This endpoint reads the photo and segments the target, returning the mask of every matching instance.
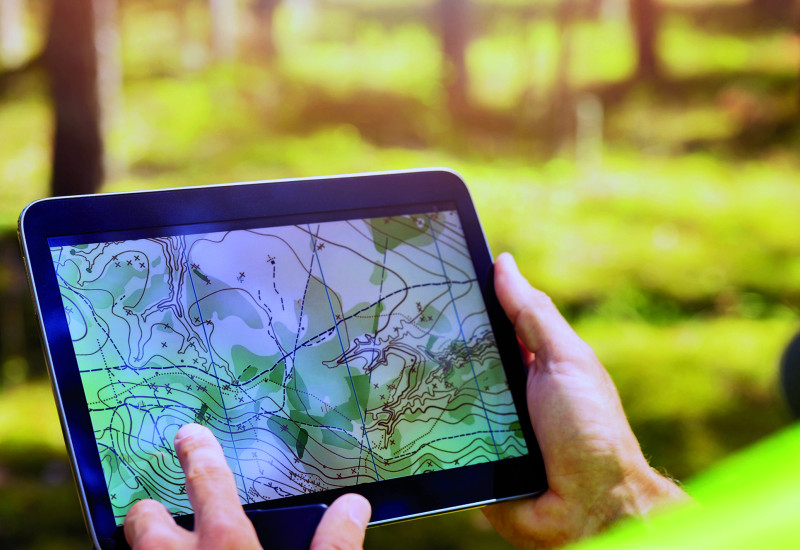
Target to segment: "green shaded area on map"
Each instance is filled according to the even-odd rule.
[[[175,514],[190,511],[172,441],[178,428],[189,421],[207,425],[220,440],[235,476],[241,501],[247,503],[518,456],[527,450],[456,212],[450,211],[338,222],[102,243],[52,251],[60,280],[62,297],[111,499],[118,523],[138,498],[158,498]]]

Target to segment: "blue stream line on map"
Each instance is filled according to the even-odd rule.
[[[474,283],[477,279],[470,279],[463,281],[453,281],[447,280],[446,282],[436,283],[423,283],[402,288],[394,291],[385,296],[381,296],[382,292],[383,280],[381,282],[381,290],[379,294],[379,300],[373,304],[365,307],[349,316],[337,321],[335,319],[335,315],[330,297],[328,288],[325,282],[323,273],[323,283],[326,289],[326,293],[331,311],[334,321],[334,327],[337,331],[337,335],[339,339],[340,345],[344,353],[344,348],[338,328],[339,323],[344,323],[348,320],[356,316],[399,293],[405,292],[412,289],[431,286],[448,286],[448,291],[450,292],[451,300],[453,299],[451,286],[454,284],[469,284]],[[209,353],[211,356],[211,362],[214,369],[214,375],[213,375],[217,382],[218,389],[220,393],[221,405],[226,415],[226,420],[229,432],[236,456],[237,466],[239,469],[239,477],[244,480],[255,481],[255,479],[253,479],[248,476],[244,476],[238,458],[238,453],[227,413],[228,412],[224,405],[224,397],[219,383],[224,381],[217,376],[217,371],[215,363],[211,354],[211,347],[207,332],[206,331],[202,311],[200,307],[199,300],[193,280],[190,274],[190,281],[195,298],[195,302],[198,307],[198,311],[201,319],[201,324],[206,342],[209,347]],[[101,371],[130,369],[138,373],[143,368],[134,368],[124,363],[122,366],[110,367],[99,369],[89,369],[82,371],[80,371],[82,375],[91,372]],[[284,359],[296,351],[301,347],[308,345],[316,339],[328,332],[332,329],[328,329],[315,336],[311,337],[284,356]],[[170,365],[172,366],[156,367],[142,367],[146,370],[170,370],[175,367],[186,368],[201,371],[201,369],[187,365]],[[98,320],[93,306],[81,293],[77,293],[91,311],[96,321]],[[377,467],[374,458],[374,454],[371,449],[371,445],[368,437],[365,437],[372,462],[377,476]],[[183,249],[183,254],[186,265],[188,266],[188,259],[186,249],[185,236],[182,241]],[[124,359],[108,333],[104,330],[105,334],[116,350],[118,354],[123,361],[125,363]],[[164,399],[170,404],[162,407],[165,409],[172,409],[179,403],[172,404],[175,400]],[[355,396],[355,390],[350,369],[347,363],[348,374],[350,378],[351,386]],[[359,403],[357,402],[360,417],[363,426],[365,426],[365,422],[361,408]],[[347,435],[353,438],[356,443],[359,440],[347,432],[341,429],[343,435]],[[319,264],[319,256],[314,245],[314,252]],[[491,434],[494,442],[494,437],[490,424],[489,429],[489,433]],[[123,406],[120,404],[119,406],[110,408],[115,410]],[[312,242],[316,245],[316,242],[312,233]],[[137,405],[132,405],[134,408],[142,410]],[[480,431],[473,434],[486,433],[485,431]],[[437,440],[425,445],[426,446],[440,440]],[[63,280],[63,276],[62,278],[59,273],[59,279]],[[462,331],[462,339],[464,339],[463,330]],[[443,439],[451,439],[450,437],[442,438]],[[442,261],[441,256],[439,256],[440,262]],[[486,414],[485,407],[484,405],[484,414]],[[437,244],[437,254],[438,252],[438,242]],[[459,318],[459,325],[461,328],[460,320]],[[153,414],[148,411],[148,414],[152,415]],[[480,400],[483,402],[482,395]],[[60,252],[63,254],[63,248]],[[479,394],[480,396],[480,389],[478,389]],[[473,368],[473,376],[474,374],[474,366]],[[363,446],[363,442],[359,444]],[[407,453],[402,456],[409,455]],[[105,410],[110,409],[105,407]],[[101,409],[93,409],[96,410],[103,410]],[[248,501],[250,500],[248,495]],[[321,266],[320,269],[322,273]]]
[[[92,303],[81,293],[75,290],[63,277],[56,267],[56,273],[57,277],[66,287],[70,289],[82,300],[89,310],[97,325],[103,332],[122,360],[125,361],[121,353],[112,339],[108,331],[103,327]],[[101,446],[112,452],[117,458],[131,473],[139,484],[145,491],[150,499],[153,495],[137,473],[117,452],[114,448],[101,442],[97,438],[98,452]],[[122,367],[105,367],[88,371],[79,371],[81,377],[87,372],[108,371],[112,369],[125,368],[132,368],[125,365]],[[128,404],[118,406],[104,409],[107,410],[113,409],[116,416],[117,409],[123,406],[127,408]],[[112,431],[120,431],[113,428],[110,424],[108,428],[104,428],[99,432]],[[63,246],[59,256],[59,261],[63,250]],[[137,406],[133,405],[138,410],[142,410]],[[96,410],[90,408],[89,412]],[[148,411],[151,416],[153,415]],[[139,437],[131,435],[133,437]]]
[[[374,307],[379,303],[388,299],[397,294],[418,288],[432,286],[445,286],[455,284],[471,284],[476,282],[476,279],[469,279],[465,281],[451,281],[440,283],[424,283],[410,286],[399,289],[385,296],[380,300],[361,309],[346,317],[344,317],[340,320],[334,320],[334,326],[315,335],[308,338],[289,352],[285,354],[272,365],[270,369],[282,362],[301,348],[312,344],[316,340],[336,329],[338,333],[338,326],[368,310]]]
[[[187,274],[189,278],[200,318],[202,331],[208,347],[209,356],[214,372],[214,378],[218,381],[217,385],[220,397],[220,401],[222,408],[225,413],[225,418],[234,452],[235,459],[239,477],[243,480],[242,488],[244,489],[244,475],[243,475],[235,439],[233,435],[228,416],[228,411],[225,405],[221,387],[219,383],[220,380],[218,376],[215,362],[213,358],[212,347],[206,329],[201,307],[192,276],[191,269],[188,259],[186,248],[186,238],[184,234],[180,239],[182,247],[183,256],[187,270]],[[250,497],[247,491],[244,490],[245,496],[248,503],[250,502]]]
[[[492,429],[492,425],[488,417],[488,413],[486,407],[477,377],[469,349],[463,330],[463,326],[460,319],[451,286],[448,284],[448,290],[457,320],[462,341],[465,347],[478,394],[484,414],[498,459],[501,458],[494,436]],[[445,280],[449,282],[447,272],[441,255],[437,238],[433,229],[432,221],[429,216],[425,214],[429,227],[430,227],[438,257],[440,261]]]
[[[389,238],[387,234],[385,238],[383,257],[381,265],[381,271],[378,298],[377,302],[374,305],[380,304],[383,300],[382,294],[385,275],[386,273],[386,268],[385,268],[388,249],[388,242]],[[377,343],[378,333],[378,329],[379,319],[375,326],[375,333],[372,340]],[[373,353],[372,361],[374,362],[377,356],[378,351],[376,346]],[[370,369],[368,382],[371,384],[371,380],[373,369]],[[356,477],[356,483],[358,483],[360,472],[360,467]],[[357,315],[361,312],[357,312],[353,315]],[[361,458],[359,455],[359,465]],[[373,459],[373,465],[374,463],[374,457]]]
[[[59,253],[58,257],[55,262],[56,268],[55,270],[57,275],[60,268],[62,264],[61,263],[61,258],[63,254],[64,249],[63,245],[62,247],[59,247]]]
[[[269,367],[270,369],[284,361],[301,348],[310,345],[315,340],[323,336],[341,324],[376,306],[377,304],[390,298],[397,294],[418,288],[434,286],[463,285],[476,283],[477,279],[468,279],[463,281],[452,281],[433,283],[424,283],[408,286],[394,291],[387,295],[382,297],[380,300],[361,309],[348,316],[336,321],[334,326],[315,335],[305,340],[290,351],[283,355],[274,364]],[[120,367],[113,368],[130,368],[137,372],[143,368],[154,369],[170,369],[174,367],[187,368],[197,368],[190,365],[179,365],[175,364],[165,367],[132,367],[125,364]],[[106,369],[94,369],[80,370],[80,374],[105,370]],[[219,382],[233,383],[235,385],[236,381],[219,378]],[[91,303],[86,301],[82,294],[76,292],[86,303],[93,310]],[[123,362],[125,361],[121,353],[117,350]],[[110,335],[106,332],[106,334],[110,340]]]
[[[317,258],[317,262],[328,301],[332,317],[334,321],[338,338],[345,362],[351,386],[358,410],[363,429],[364,437],[367,443],[370,455],[375,471],[376,479],[381,480],[377,467],[366,430],[365,421],[355,388],[345,350],[339,329],[335,318],[335,314],[329,292],[328,286],[325,280],[324,274],[316,246],[316,240],[309,224],[307,224],[308,231],[311,236],[314,253]]]
[[[139,375],[141,375],[141,371],[172,371],[176,366],[182,370],[190,369],[195,370],[203,374],[211,374],[199,368],[189,365],[180,365],[174,364],[167,366],[149,367],[134,367],[127,364],[124,357],[116,345],[110,334],[102,325],[93,305],[91,301],[86,298],[83,293],[79,292],[68,283],[58,271],[58,267],[61,267],[60,261],[63,250],[63,246],[59,252],[59,257],[56,261],[56,274],[59,280],[63,283],[65,287],[71,289],[83,302],[89,310],[97,325],[103,332],[119,356],[123,364],[118,366],[107,366],[100,368],[93,369],[79,370],[81,376],[91,373],[115,370],[123,371],[129,369]],[[115,406],[100,408],[90,408],[89,412],[108,411],[110,410],[117,414],[119,409],[126,409],[131,407],[148,415],[155,420],[151,411],[147,409],[131,403],[121,402]],[[143,489],[147,492],[148,496],[152,498],[152,494],[140,477],[117,452],[113,447],[105,444],[98,440],[98,445],[108,449],[123,463]],[[143,439],[141,436],[128,433],[108,425],[108,428],[102,428],[101,433],[106,431],[115,432],[139,440]],[[237,453],[237,465],[239,468],[239,475],[243,482],[256,482],[258,479],[243,475],[240,464],[238,460],[238,451],[234,451]],[[226,411],[226,419],[234,449],[236,449],[235,443],[227,414],[227,410],[224,405],[224,400],[219,404]],[[176,407],[171,404],[176,401],[161,397],[170,404],[166,405],[159,405],[166,410],[172,410]],[[215,366],[213,377],[217,380],[217,384],[222,400],[222,395],[220,386],[220,382],[229,382],[223,379],[220,379],[217,375]],[[341,431],[343,434],[353,438],[354,443],[358,443],[357,439],[343,429],[327,427],[335,431]],[[202,312],[200,309],[195,287],[190,275],[196,302],[202,322]],[[205,325],[201,322],[210,352],[210,343],[205,332]],[[144,439],[146,443],[156,446],[154,442]],[[124,514],[115,514],[116,518],[124,517]],[[188,265],[184,246],[184,258]],[[138,388],[142,384],[138,382],[134,385]],[[189,406],[182,403],[183,407],[190,408]],[[166,447],[169,451],[174,452],[170,447]]]
[[[82,300],[92,313],[92,316],[106,336],[123,362],[123,365],[110,367],[104,367],[92,369],[79,370],[81,375],[97,372],[113,370],[124,370],[129,369],[140,375],[142,371],[170,371],[177,367],[183,370],[191,369],[203,374],[210,374],[200,368],[190,365],[181,365],[173,364],[166,366],[157,366],[135,367],[128,365],[109,333],[103,328],[91,302],[81,293],[76,291],[76,295]],[[468,279],[464,281],[451,281],[435,283],[422,283],[401,288],[394,291],[385,296],[381,296],[383,284],[383,279],[381,282],[381,288],[378,301],[365,307],[342,319],[335,322],[335,326],[307,339],[302,343],[298,345],[290,352],[281,357],[273,366],[273,367],[283,361],[302,347],[307,346],[316,339],[324,335],[348,320],[351,319],[372,308],[383,301],[392,297],[399,293],[418,288],[433,286],[443,286],[455,284],[473,284],[477,279]],[[113,407],[89,408],[90,412],[114,410],[123,407],[132,406],[138,410],[144,410],[137,406],[125,403],[121,403]],[[205,338],[210,349],[210,344],[205,330],[204,319],[199,304],[193,281],[191,280],[193,289],[200,316]],[[221,378],[217,375],[216,366],[214,376],[217,382],[218,390],[221,383],[230,383],[235,384],[237,381]],[[58,275],[67,287],[72,288],[63,278],[62,276]],[[341,430],[345,435],[350,435],[357,442],[356,438],[344,430]],[[227,411],[223,401],[221,401],[220,406]],[[326,426],[326,428],[336,431],[341,431],[332,427]],[[175,401],[164,397],[161,398],[167,401]],[[241,478],[246,479],[246,476],[240,473]],[[166,408],[173,409],[172,405],[165,407]],[[385,260],[386,252],[384,252],[384,264]],[[222,395],[220,389],[220,396],[222,400]],[[250,400],[249,404],[256,400]],[[370,454],[372,455],[371,449],[369,449]],[[212,365],[214,364],[212,356]],[[140,382],[135,385],[139,386]],[[229,420],[226,415],[226,420]]]

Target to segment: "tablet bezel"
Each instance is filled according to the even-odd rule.
[[[246,505],[246,509],[282,507],[322,502],[328,504],[345,492],[358,492],[369,498],[373,506],[372,525],[470,507],[545,491],[546,479],[538,445],[529,424],[525,393],[525,373],[513,329],[497,301],[492,284],[492,257],[470,195],[459,175],[447,169],[418,170],[241,183],[162,190],[43,199],[28,206],[20,216],[19,233],[41,329],[45,354],[61,421],[88,528],[96,546],[106,548],[124,544],[124,538],[114,518],[51,257],[49,239],[86,234],[87,242],[99,242],[126,231],[163,229],[171,234],[192,232],[251,225],[253,220],[270,220],[270,225],[312,220],[319,221],[426,211],[427,207],[452,204],[458,212],[478,280],[530,452],[527,456],[422,474]],[[192,523],[190,515],[181,521]]]

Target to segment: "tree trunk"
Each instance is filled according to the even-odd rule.
[[[783,26],[790,21],[796,6],[792,0],[751,0],[751,5],[757,17],[762,21],[764,25],[770,26],[774,25]]]
[[[24,17],[25,11],[24,0],[0,0],[0,64],[7,66],[13,66],[22,62],[26,54],[24,28]]]
[[[238,4],[237,0],[209,0],[209,4],[211,31],[211,43],[213,55],[217,60],[229,60],[234,58],[237,52],[238,26]]]
[[[630,0],[630,12],[637,48],[637,65],[636,76],[641,79],[649,80],[661,78],[661,66],[658,58],[657,47],[659,20],[659,12],[655,0]]]
[[[795,33],[795,41],[800,43],[800,0],[795,0],[794,5],[793,16],[792,16]],[[800,84],[798,90],[797,102],[798,112],[797,114],[800,118]],[[800,82],[800,58],[798,58],[798,85]]]
[[[94,0],[95,46],[97,52],[99,99],[101,122],[101,130],[104,140],[109,135],[117,115],[122,111],[122,72],[119,29],[117,22],[118,14],[118,0]],[[103,158],[104,174],[108,177],[125,170],[126,163],[124,159],[118,157],[112,158],[106,154]]]
[[[564,145],[574,136],[576,111],[575,107],[574,94],[570,77],[573,53],[572,38],[572,19],[575,8],[574,0],[563,0],[555,11],[555,19],[559,35],[559,49],[556,64],[556,73],[553,85],[549,92],[547,106],[542,118],[541,126],[544,139],[542,148],[543,158],[550,158],[558,154]]]
[[[265,61],[268,65],[273,63],[277,55],[277,49],[274,37],[274,13],[281,0],[255,0],[253,7],[253,11],[255,27],[253,34],[253,39],[257,52]]]
[[[96,30],[93,0],[53,0],[45,62],[50,78],[55,115],[55,125],[51,182],[51,191],[54,196],[97,192],[103,182],[104,170],[104,151],[98,54],[96,46]]]
[[[17,383],[24,381],[28,371],[26,357],[26,328],[24,317],[24,309],[27,303],[28,295],[18,247],[13,236],[4,232],[0,237],[0,387],[4,382]]]
[[[439,0],[438,9],[438,17],[440,24],[441,40],[444,63],[443,72],[444,84],[447,96],[447,105],[451,114],[457,117],[465,112],[469,105],[468,93],[469,81],[465,59],[466,51],[470,38],[470,0]]]

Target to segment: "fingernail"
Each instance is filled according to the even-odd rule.
[[[176,442],[189,436],[198,434],[205,429],[200,425],[195,423],[190,423],[181,427],[178,431],[175,436],[175,440]]]
[[[371,506],[367,500],[359,495],[350,495],[348,499],[348,514],[352,521],[358,525],[362,529],[366,527],[371,516]]]

